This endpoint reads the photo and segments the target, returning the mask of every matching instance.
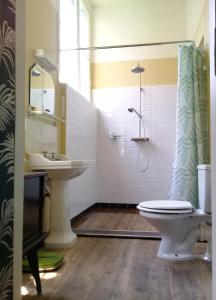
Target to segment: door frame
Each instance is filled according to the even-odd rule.
[[[215,14],[216,4],[216,0],[209,0],[209,31],[210,53],[210,102],[211,134],[211,186],[212,208],[212,252],[213,256],[212,269],[212,299],[216,299],[216,254],[216,238],[216,200],[215,202],[216,196],[216,183],[215,185],[216,179],[216,69],[215,62],[216,64],[215,55],[215,24],[216,12]]]
[[[23,200],[24,178],[24,155],[25,147],[24,149],[25,141],[25,55],[26,51],[25,46],[25,6],[26,8],[25,0],[16,0],[16,111],[15,134],[15,171],[14,194],[14,253],[13,276],[13,300],[21,300],[22,273],[22,243],[23,221]]]
[[[25,7],[26,0],[16,0],[16,69],[16,124],[15,163],[15,191],[14,224],[14,281],[13,285],[14,289],[14,300],[21,300],[20,288],[22,284],[22,223],[23,217],[22,213],[23,209],[23,190],[24,172],[23,168],[24,152],[24,142],[25,132],[24,128],[25,118],[25,56],[25,18],[26,14]],[[216,199],[216,119],[216,84],[215,61],[215,55],[214,51],[215,41],[214,33],[215,27],[215,19],[216,15],[215,11],[216,7],[216,0],[209,0],[209,29],[210,51],[210,99],[211,121],[211,167],[212,199]],[[212,299],[216,299],[216,255],[213,254],[216,253],[216,201],[212,201],[212,250],[213,256],[212,271]]]

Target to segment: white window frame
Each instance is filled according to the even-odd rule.
[[[86,98],[86,99],[90,101],[90,94],[91,96],[90,89],[90,81],[91,83],[90,76],[90,54],[89,57],[89,63],[87,72],[88,72],[88,85],[87,89],[83,90],[81,82],[83,81],[81,70],[81,53],[79,50],[77,53],[77,71],[76,69],[77,75],[77,85],[75,86],[71,86]],[[84,0],[72,0],[76,2],[76,35],[77,33],[76,42],[76,48],[80,48],[80,2],[82,1],[82,4],[85,8],[88,15],[89,30],[88,44],[84,46],[89,48],[90,44],[90,13],[86,4]],[[59,0],[59,48],[60,52],[59,57],[59,62],[61,65],[61,41],[60,32],[61,32],[60,28],[61,24],[60,3],[61,0]]]

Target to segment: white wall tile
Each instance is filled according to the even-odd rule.
[[[48,124],[38,119],[32,117],[30,118],[26,118],[25,121],[25,149],[26,153],[42,153],[43,151],[54,152],[56,153],[58,151],[57,130],[56,126],[51,125],[53,124]]]
[[[68,86],[67,91],[67,110],[66,149],[67,155],[73,159],[91,159],[97,161],[96,167],[88,169],[84,174],[70,181],[70,195],[71,199],[70,214],[71,218],[96,202],[121,203],[138,203],[142,201],[167,198],[169,186],[172,164],[174,158],[176,126],[176,86],[152,86],[143,88],[142,97],[142,111],[146,127],[146,133],[150,138],[150,143],[142,144],[132,142],[130,138],[138,136],[138,128],[139,122],[136,114],[127,112],[129,107],[133,107],[139,110],[139,89],[133,87],[105,89],[98,89],[93,91],[93,99],[97,108]],[[52,152],[57,152],[57,134],[56,127],[41,122],[35,119],[26,119],[26,152],[41,152],[45,150]],[[122,136],[115,139],[108,138],[111,131]],[[149,167],[145,172],[141,171],[147,164],[149,156]]]
[[[67,94],[66,98],[67,100],[66,145],[66,153],[71,159],[80,160],[93,160],[97,162],[97,109],[88,101],[85,98],[68,86],[67,89]],[[93,204],[97,202],[97,164],[94,167],[87,169],[85,173],[78,177],[70,181],[69,187],[71,200],[70,205],[70,217],[72,218]]]
[[[146,144],[135,143],[131,141],[131,137],[138,137],[138,127],[139,123],[136,114],[127,112],[129,107],[133,107],[139,111],[139,89],[134,87],[102,89],[93,90],[93,96],[94,102],[99,110],[98,127],[98,201],[112,203],[138,203],[142,201],[157,199],[166,199],[168,193],[172,164],[174,158],[175,144],[176,116],[176,86],[151,86],[143,88],[142,97],[142,113],[144,117],[146,132],[150,137],[150,143]],[[122,137],[115,140],[108,138],[108,132],[113,131],[121,132]],[[142,172],[148,161],[149,156],[149,168],[144,172]]]

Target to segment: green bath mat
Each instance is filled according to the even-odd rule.
[[[57,269],[63,262],[64,257],[62,254],[51,252],[46,251],[42,250],[37,251],[38,257],[39,270],[40,272],[51,271]],[[27,258],[24,258],[22,262],[23,272],[31,272],[31,271]]]

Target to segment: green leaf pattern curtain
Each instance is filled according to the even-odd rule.
[[[206,86],[205,62],[204,51],[194,46],[194,44],[180,45],[178,49],[178,86],[177,109],[176,149],[172,172],[169,194],[169,199],[188,201],[192,203],[194,207],[199,207],[198,198],[198,178],[197,165],[209,163],[208,123],[207,101]]]

